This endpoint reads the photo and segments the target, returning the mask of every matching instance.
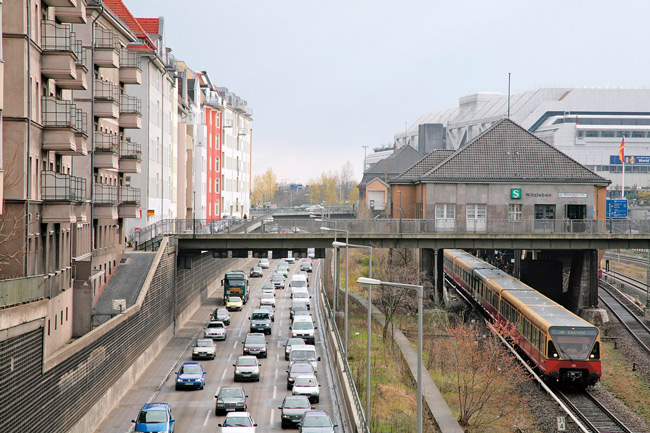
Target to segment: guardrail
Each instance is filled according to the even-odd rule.
[[[25,303],[30,302],[49,297],[49,293],[46,293],[46,286],[44,283],[44,275],[38,275],[26,277],[0,280],[0,308],[4,308]]]

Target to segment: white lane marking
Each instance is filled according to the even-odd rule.
[[[278,369],[276,369],[278,368],[274,369],[274,379],[276,379],[277,381],[278,375]],[[274,387],[274,391],[275,393],[275,389]]]
[[[208,411],[205,418],[203,425],[205,427],[207,424],[210,417],[211,412],[209,409]]]
[[[226,374],[228,370],[229,369],[224,369],[223,373],[221,378],[222,380],[225,379]]]
[[[274,386],[273,391],[273,397],[271,398],[276,399],[277,391],[277,386]],[[277,373],[277,371],[275,372]],[[277,374],[276,375],[277,378]]]
[[[234,345],[233,346],[233,350],[236,349],[238,342],[239,341],[235,341]]]
[[[274,421],[274,418],[275,410],[271,410],[270,420],[269,425],[272,425]]]
[[[233,354],[232,351],[229,355],[228,360],[229,363],[232,359]]]

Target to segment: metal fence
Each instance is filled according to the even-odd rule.
[[[135,188],[128,186],[120,186],[119,193],[119,203],[128,204],[140,204],[140,196],[141,192],[139,188]]]
[[[120,53],[120,68],[139,68],[139,53],[135,52],[136,51],[131,51],[125,48],[121,48]]]
[[[94,203],[99,204],[118,204],[118,187],[113,185],[109,185],[101,183],[95,182],[94,185],[94,195],[93,199]]]
[[[97,26],[95,29],[95,48],[100,49],[107,49],[120,50],[120,45],[119,38],[116,34],[109,30]]]
[[[120,142],[119,149],[120,159],[132,159],[141,160],[142,156],[141,145],[130,141],[122,140]]]
[[[62,201],[83,201],[87,199],[86,190],[86,179],[52,171],[41,171],[41,196],[42,200]]]
[[[138,114],[142,114],[141,101],[139,98],[134,97],[124,94],[120,94],[120,113]]]
[[[96,99],[103,100],[107,100],[119,102],[120,93],[119,92],[119,86],[116,84],[98,79],[94,79],[94,95]]]
[[[76,46],[77,44],[75,35],[70,24],[61,24],[51,21],[46,20],[41,23],[42,36],[41,39],[41,48],[45,51],[66,51],[75,52]]]
[[[105,152],[109,152],[118,153],[119,149],[120,142],[118,134],[111,134],[96,130],[94,133],[94,140],[95,150]]]

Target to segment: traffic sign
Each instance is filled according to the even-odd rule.
[[[606,202],[606,218],[628,218],[628,201],[625,199],[607,199]]]

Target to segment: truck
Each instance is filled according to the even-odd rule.
[[[228,297],[233,296],[241,297],[243,303],[246,304],[249,297],[249,284],[246,272],[243,270],[234,270],[225,273],[224,278],[221,282],[221,284],[224,288],[224,305]]]

